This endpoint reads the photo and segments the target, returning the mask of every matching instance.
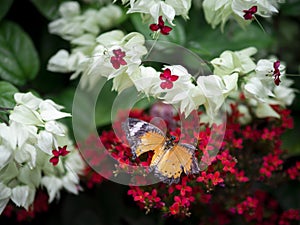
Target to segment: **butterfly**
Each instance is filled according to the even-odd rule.
[[[180,143],[178,144],[174,143],[175,137],[168,137],[157,127],[152,124],[145,122],[145,121],[133,118],[129,118],[121,125],[126,134],[126,137],[131,148],[131,151],[134,159],[149,151],[153,151],[154,155],[152,157],[150,165],[150,171],[154,170],[154,175],[159,178],[160,181],[170,184],[179,182],[182,173],[183,171],[186,175],[199,173],[200,170],[195,155],[196,148],[192,145],[185,143]]]

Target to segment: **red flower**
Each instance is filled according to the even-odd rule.
[[[71,151],[67,151],[67,146],[62,147],[64,148],[58,147],[58,150],[52,150],[52,154],[54,155],[49,161],[54,165],[52,166],[56,166],[58,164],[59,160],[59,156],[65,156]]]
[[[281,74],[279,69],[280,63],[280,61],[278,60],[273,63],[274,70],[273,74],[274,78],[274,82],[276,86],[277,85],[278,86],[281,81],[280,80],[280,76]]]
[[[113,50],[114,57],[113,55],[110,60],[110,61],[115,69],[119,69],[120,67],[120,65],[127,65],[127,62],[123,59],[126,55],[125,52],[120,49],[117,49]]]
[[[177,80],[180,77],[176,75],[172,75],[170,69],[165,69],[160,75],[160,79],[164,81],[160,84],[160,87],[163,89],[171,89],[173,86],[173,82]]]
[[[253,15],[257,12],[257,6],[252,6],[251,8],[247,10],[243,10],[243,11],[245,14],[243,16],[245,20],[249,20],[253,19]]]
[[[160,32],[164,35],[168,35],[169,33],[172,29],[171,27],[167,26],[164,25],[164,20],[163,22],[162,16],[159,16],[158,24],[152,24],[151,23],[150,28],[152,31],[156,31],[160,30]]]

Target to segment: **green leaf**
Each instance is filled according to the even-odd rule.
[[[0,20],[4,17],[9,10],[13,2],[13,0],[1,0],[0,3]]]
[[[4,81],[0,81],[0,107],[11,108],[15,105],[14,96],[15,93],[18,92],[18,89],[9,83]]]
[[[113,103],[117,95],[117,93],[111,90],[112,88],[112,84],[111,80],[104,85],[99,95],[97,103],[96,108],[95,118],[96,126],[100,126],[107,125],[111,123],[111,112]]]
[[[296,0],[292,1],[291,0],[286,3],[281,5],[280,8],[280,13],[281,13],[286,16],[299,16],[300,6],[300,2]]]
[[[228,21],[227,25],[225,26],[224,33],[222,33],[219,27],[212,29],[210,25],[206,23],[201,11],[192,10],[190,14],[190,19],[185,26],[189,28],[186,29],[187,35],[187,47],[194,52],[205,58],[207,60],[212,59],[220,55],[223,51],[228,50],[240,50],[244,48],[252,46],[260,49],[269,50],[273,50],[274,46],[275,34],[270,33],[266,33],[254,22],[251,24],[244,30],[238,25],[236,21]],[[270,32],[269,30],[268,24],[264,25],[263,23],[264,28]]]
[[[18,90],[18,89],[11,84],[7,82],[3,81],[0,81],[0,122],[7,121],[8,121],[8,113],[9,111],[5,109],[8,108],[13,108],[15,104],[14,98],[14,94],[19,91]],[[2,109],[4,110],[1,110]]]
[[[37,75],[39,68],[39,60],[38,55],[34,46],[29,36],[15,23],[6,21],[1,23],[0,26],[0,77],[5,80],[10,82],[16,85],[24,85],[28,80],[32,80]]]
[[[59,12],[58,10],[61,3],[67,1],[65,0],[31,0],[31,1],[43,16],[50,20],[53,20],[59,16]]]

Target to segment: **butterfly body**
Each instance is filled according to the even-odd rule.
[[[150,165],[150,171],[154,170],[154,174],[162,181],[170,184],[178,182],[183,171],[186,175],[198,173],[199,172],[199,168],[195,154],[195,147],[189,144],[183,143],[178,144],[174,143],[175,137],[172,136],[168,138],[159,128],[151,124],[141,120],[132,118],[128,118],[123,124],[123,129],[126,133],[126,137],[131,148],[131,151],[134,159],[147,152],[152,151],[154,152]]]

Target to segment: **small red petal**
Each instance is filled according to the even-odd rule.
[[[280,86],[279,85],[281,81],[279,77],[280,76],[275,76],[274,78],[274,82],[276,86]]]
[[[253,17],[251,13],[245,13],[243,17],[244,17],[245,20],[249,20],[253,19]]]
[[[65,150],[61,152],[61,156],[65,156],[71,152],[69,151]]]
[[[279,69],[280,63],[280,61],[278,60],[274,62],[273,65],[273,66],[275,70],[278,69]]]
[[[159,15],[158,24],[158,25],[160,28],[164,26],[164,22],[161,15],[160,17]]]
[[[49,160],[53,165],[54,166],[56,166],[58,164],[59,160],[59,158],[55,156],[53,157]]]
[[[168,35],[172,29],[172,28],[168,26],[165,26],[161,27],[161,28],[160,32],[164,35]]]
[[[159,26],[156,24],[152,24],[149,26],[150,30],[154,31],[158,31],[159,30]]]
[[[172,75],[169,80],[171,81],[175,81],[180,77],[176,75]]]
[[[57,157],[61,154],[58,153],[60,152],[56,150],[52,150],[52,154]]]
[[[119,63],[122,65],[127,65],[127,62],[123,59],[119,59]]]
[[[248,10],[251,14],[255,14],[257,11],[257,6],[253,6]]]
[[[171,74],[171,70],[167,68],[167,70],[166,68],[163,72],[164,77],[168,79],[170,78]]]
[[[119,69],[120,68],[120,64],[117,58],[113,56],[114,57],[111,57],[110,63],[111,61],[112,65],[115,69]]]
[[[167,79],[163,73],[160,74],[160,79],[163,80],[167,80]]]

